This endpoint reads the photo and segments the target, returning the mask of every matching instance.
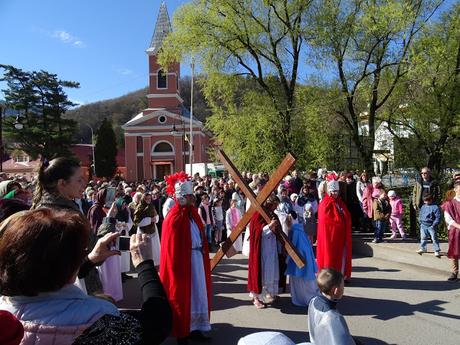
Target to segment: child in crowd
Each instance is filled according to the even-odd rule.
[[[419,218],[421,238],[420,249],[416,252],[421,255],[427,252],[427,244],[429,236],[431,237],[433,244],[434,255],[439,258],[441,257],[440,252],[440,248],[436,233],[437,231],[437,227],[441,220],[441,211],[439,206],[433,203],[433,198],[431,195],[427,195],[423,198],[424,204],[420,209]]]
[[[198,212],[201,218],[203,223],[205,226],[205,232],[207,239],[209,247],[212,247],[213,243],[212,231],[214,223],[211,207],[209,202],[209,198],[208,194],[203,194],[201,197],[201,202],[198,209]]]
[[[390,202],[391,209],[390,224],[392,235],[389,239],[395,239],[397,236],[398,229],[402,239],[405,240],[406,238],[402,219],[403,217],[403,206],[401,198],[398,196],[394,190],[389,190],[388,195]]]
[[[227,235],[227,239],[231,234],[231,233],[235,228],[241,218],[241,213],[238,207],[237,208],[238,202],[238,200],[234,199],[233,198],[230,202],[230,207],[226,212],[226,221]],[[236,252],[241,252],[242,250],[242,239],[241,235],[234,241],[233,246]]]
[[[373,243],[379,243],[383,241],[384,233],[388,223],[388,221],[391,215],[391,207],[384,188],[381,187],[379,197],[373,201],[373,209],[374,231],[374,238]]]
[[[214,201],[212,209],[215,225],[215,230],[214,239],[216,244],[219,244],[222,240],[222,234],[224,218],[222,204],[223,200],[220,198],[218,198],[214,200]]]
[[[337,303],[342,297],[344,293],[344,279],[341,273],[333,269],[322,269],[317,276],[317,282],[321,295],[313,298],[310,302],[308,310],[308,320],[310,339],[312,345],[329,344],[352,345],[356,344],[350,333],[344,317],[340,314],[336,308]]]

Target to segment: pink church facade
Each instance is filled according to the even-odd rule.
[[[160,9],[154,32],[150,46],[147,50],[149,65],[149,82],[148,107],[121,127],[124,129],[125,143],[126,179],[130,181],[142,181],[146,179],[163,180],[164,176],[183,170],[189,162],[190,134],[190,113],[183,105],[183,101],[179,94],[180,63],[176,63],[165,70],[157,63],[157,55],[164,38],[171,30],[171,26],[165,3],[161,3]],[[194,118],[192,120],[193,163],[208,163],[208,151],[210,143],[210,136],[205,130],[203,123]]]

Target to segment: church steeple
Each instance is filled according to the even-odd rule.
[[[156,109],[163,108],[173,112],[180,113],[183,101],[179,94],[180,65],[179,61],[168,66],[167,70],[158,64],[157,57],[166,36],[172,31],[172,28],[165,1],[162,1],[160,7],[153,35],[151,41],[150,46],[146,51],[148,55],[149,63],[149,94],[147,94],[149,109]]]
[[[150,46],[147,50],[147,54],[157,54],[166,35],[172,31],[171,23],[166,5],[167,4],[163,1],[160,6],[160,7],[155,27],[153,35],[151,41]]]

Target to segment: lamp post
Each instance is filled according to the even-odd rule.
[[[193,107],[194,85],[194,69],[195,67],[194,60],[192,57],[191,66],[191,92],[190,113],[190,128],[189,149],[189,157],[190,171],[190,175],[193,179]]]
[[[85,125],[89,128],[90,128],[91,132],[91,141],[92,153],[93,167],[93,171],[95,177],[96,175],[96,166],[95,157],[94,132],[92,126],[86,123],[82,123]]]

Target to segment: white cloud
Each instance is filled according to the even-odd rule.
[[[122,75],[132,75],[134,73],[133,70],[126,68],[119,68],[115,71],[118,71],[116,72]]]
[[[86,45],[84,44],[85,43],[79,40],[76,41],[72,44],[77,47],[82,48],[86,47]]]
[[[82,48],[86,47],[85,43],[65,30],[56,30],[52,33],[50,33],[50,36],[59,40],[64,43],[80,48]]]

